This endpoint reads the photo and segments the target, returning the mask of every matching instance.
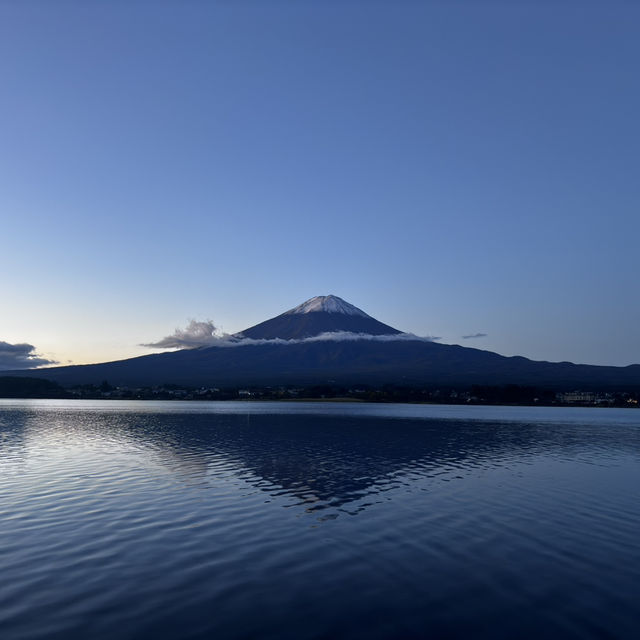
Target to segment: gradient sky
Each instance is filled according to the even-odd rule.
[[[226,332],[239,331],[317,295],[336,294],[398,329],[479,348],[540,359],[623,365],[640,362],[639,240],[640,224],[640,5],[629,2],[341,2],[326,0],[311,2],[60,2],[0,2],[0,219],[2,228],[0,342],[33,344],[40,355],[66,363],[96,362],[149,353],[140,343],[158,340],[189,321],[211,319]]]

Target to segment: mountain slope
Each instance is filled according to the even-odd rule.
[[[505,357],[495,353],[454,345],[445,345],[408,335],[380,322],[336,296],[318,296],[274,318],[249,328],[233,337],[211,347],[149,355],[125,360],[98,364],[3,372],[7,375],[45,378],[63,385],[98,384],[105,380],[116,386],[142,387],[171,383],[189,386],[221,387],[230,386],[268,386],[291,385],[305,386],[330,382],[348,385],[372,385],[397,384],[442,387],[467,387],[473,384],[492,385],[514,384],[540,386],[558,389],[628,389],[640,387],[640,365],[625,367],[609,367],[532,361],[522,357]]]
[[[636,388],[640,386],[640,365],[625,367],[608,367],[532,361],[521,357],[506,357],[490,352],[453,345],[445,345],[419,340],[380,341],[362,340],[250,344],[224,347],[220,346],[152,355],[108,363],[10,372],[14,375],[46,378],[67,386],[86,383],[99,384],[105,379],[117,386],[149,386],[170,383],[192,386],[308,385],[332,382],[348,385],[368,384],[379,385],[390,383],[397,384],[462,387],[474,384],[515,384],[544,386],[558,389],[589,388]]]

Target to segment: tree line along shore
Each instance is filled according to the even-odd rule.
[[[562,390],[513,384],[496,386],[488,385],[473,385],[467,388],[427,388],[389,384],[374,387],[365,385],[345,386],[330,383],[310,386],[248,387],[186,387],[169,383],[160,386],[132,388],[112,385],[106,380],[99,385],[87,384],[67,388],[46,379],[11,376],[0,377],[0,398],[29,399],[181,400],[206,400],[227,401],[231,400],[324,401],[391,402],[443,404],[471,404],[543,406],[592,406],[637,408],[640,400],[640,389],[614,390]]]

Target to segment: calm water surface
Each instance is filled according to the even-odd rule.
[[[570,409],[345,404],[74,401],[0,401],[0,637],[4,639],[273,638],[637,638],[640,627],[640,410]]]

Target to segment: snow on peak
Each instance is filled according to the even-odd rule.
[[[364,317],[370,317],[365,312],[334,295],[317,296],[310,299],[298,306],[286,312],[286,314],[303,314],[315,312],[342,313],[341,314]]]

